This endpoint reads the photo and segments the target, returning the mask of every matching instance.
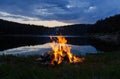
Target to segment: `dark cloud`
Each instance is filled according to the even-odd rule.
[[[7,12],[16,15],[26,16],[31,17],[36,17],[42,20],[56,20],[64,22],[81,23],[93,23],[97,20],[103,18],[120,13],[120,0],[4,0],[0,2],[0,11]]]

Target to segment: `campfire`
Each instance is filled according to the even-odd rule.
[[[65,36],[64,38],[61,34],[60,36],[54,37],[50,36],[50,39],[53,41],[51,45],[52,51],[50,52],[46,52],[43,56],[42,54],[41,58],[44,64],[45,63],[46,63],[53,66],[60,64],[63,62],[75,63],[79,63],[83,62],[83,59],[78,57],[75,55],[71,53],[71,46],[67,45],[67,40],[65,38]]]

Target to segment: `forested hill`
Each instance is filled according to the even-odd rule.
[[[65,35],[81,35],[89,33],[88,32],[89,27],[90,29],[91,24],[75,24],[73,25],[69,25],[60,27],[56,27],[56,29],[58,34],[62,33],[63,35],[67,34]]]
[[[1,35],[6,34],[26,34],[39,35],[52,34],[50,35],[54,34],[53,35],[57,34],[70,35],[79,35],[91,33],[116,33],[116,32],[120,33],[120,14],[118,15],[112,16],[102,20],[98,20],[95,24],[78,24],[70,25],[59,27],[50,28],[42,26],[39,26],[27,24],[22,24],[8,21],[2,20],[0,18],[0,33]]]
[[[32,25],[26,24],[22,24],[14,22],[7,21],[0,19],[0,34],[42,34],[46,31],[44,30],[48,28],[47,27],[41,26]]]
[[[8,34],[23,34],[38,35],[43,35],[47,34],[52,35],[58,34],[69,35],[77,35],[86,34],[87,32],[87,30],[90,25],[88,24],[78,24],[65,26],[59,27],[50,28],[42,26],[31,25],[27,24],[22,24],[8,21],[2,20],[0,18],[0,33],[1,35]]]
[[[120,32],[120,14],[106,18],[102,20],[99,20],[92,26],[90,31],[88,32],[91,33],[111,33]]]

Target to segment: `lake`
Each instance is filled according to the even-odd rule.
[[[52,42],[49,37],[51,35],[1,35],[0,38],[0,50],[2,50],[18,47],[23,46],[38,45],[50,42]],[[64,37],[68,40],[68,44],[79,45],[91,45],[90,41],[88,40],[87,36],[74,36],[70,35],[72,36],[65,35]],[[53,37],[58,37],[54,35],[53,35]]]

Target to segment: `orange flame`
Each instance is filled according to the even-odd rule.
[[[63,60],[67,57],[69,62],[72,63],[74,63],[83,62],[82,58],[77,57],[71,53],[71,47],[67,45],[67,40],[62,36],[58,36],[57,39],[56,39],[51,36],[50,35],[50,39],[54,41],[53,42],[51,45],[51,49],[52,47],[54,57],[53,58],[51,62],[51,63],[53,66],[55,62],[58,64],[62,63]]]

